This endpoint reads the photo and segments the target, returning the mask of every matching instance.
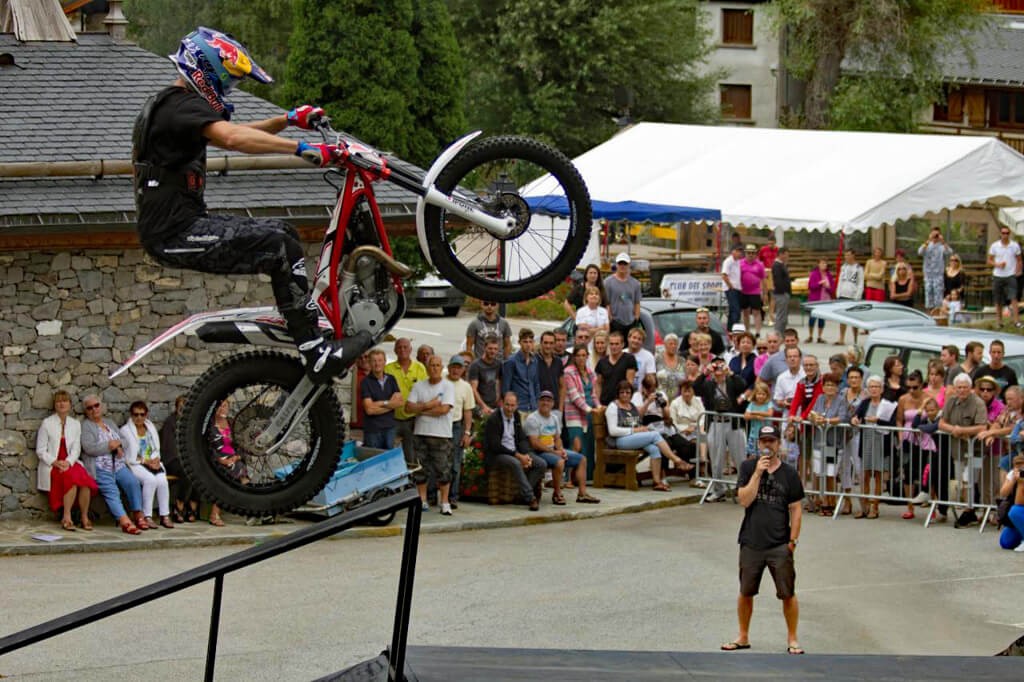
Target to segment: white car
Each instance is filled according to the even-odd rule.
[[[435,273],[431,273],[419,280],[406,284],[405,291],[407,309],[412,310],[440,308],[445,316],[450,317],[456,316],[465,301],[465,294],[454,287],[448,280],[441,278]]]

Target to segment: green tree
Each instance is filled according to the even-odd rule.
[[[285,75],[288,42],[291,31],[292,0],[128,0],[124,5],[131,36],[141,47],[158,54],[171,54],[176,51],[182,37],[201,25],[231,34],[244,44],[256,62],[275,78],[275,84],[265,85],[246,79],[239,87],[288,109],[293,103],[282,99],[280,84]]]
[[[546,139],[573,156],[610,137],[620,117],[675,122],[704,122],[716,118],[711,95],[717,74],[707,73],[704,65],[709,49],[709,33],[701,21],[697,0],[495,0],[448,0],[466,62],[472,64],[467,83],[467,115],[472,126],[495,132],[514,132]]]
[[[989,0],[774,0],[778,24],[785,26],[788,50],[785,61],[794,75],[806,82],[806,89],[800,123],[807,128],[843,128],[904,131],[913,130],[916,110],[940,97],[941,55],[955,49],[965,50],[970,58],[970,32],[982,25]]]

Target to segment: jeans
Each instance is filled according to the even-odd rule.
[[[370,448],[388,450],[393,448],[395,439],[396,429],[393,427],[380,431],[364,431],[363,440],[363,446]]]
[[[644,449],[652,459],[657,459],[661,457],[661,452],[657,444],[664,440],[660,433],[653,431],[647,431],[626,435],[615,439],[616,448],[621,449]]]
[[[141,485],[127,467],[122,467],[115,474],[97,467],[95,477],[100,493],[104,499],[112,516],[117,520],[127,514],[121,500],[121,491],[125,493],[131,512],[140,511],[142,507]]]
[[[458,501],[460,484],[464,453],[462,446],[462,441],[464,433],[464,424],[460,421],[452,424],[452,460],[451,483],[449,491],[449,502]]]
[[[1000,545],[1003,549],[1015,549],[1024,539],[1024,534],[1018,529],[1024,529],[1024,506],[1015,504],[1010,508],[1009,515],[1012,525],[1004,527],[1001,532],[999,539]]]
[[[726,329],[731,330],[733,325],[740,321],[741,317],[741,292],[737,289],[727,289],[726,296],[728,306],[727,325]]]

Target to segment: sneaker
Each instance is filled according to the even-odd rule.
[[[452,508],[450,503],[443,503],[441,506],[441,514],[447,516],[452,516]]]
[[[421,510],[424,512],[428,512],[430,509],[430,505],[426,502],[422,502]]]
[[[953,527],[958,529],[965,528],[978,523],[978,518],[974,511],[970,509],[968,509],[958,516]]]
[[[450,507],[453,511],[458,509],[458,504],[456,500],[450,500]]]
[[[1024,552],[1024,542],[1022,542],[1012,551],[1019,552]]]
[[[923,491],[916,496],[911,500],[911,504],[916,505],[921,505],[923,506],[929,504],[931,500],[930,496],[927,492]]]
[[[705,502],[716,502],[723,499],[723,495],[716,492],[712,492],[705,498]]]

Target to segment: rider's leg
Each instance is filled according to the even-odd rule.
[[[305,362],[311,378],[327,380],[344,370],[374,344],[371,335],[364,332],[342,339],[326,340],[320,332],[318,307],[311,300],[304,253],[295,230],[285,222],[271,219],[256,219],[233,216],[206,216],[197,220],[185,230],[156,246],[151,245],[147,249],[154,258],[168,265],[217,274],[247,274],[262,273],[270,276],[276,303]]]

